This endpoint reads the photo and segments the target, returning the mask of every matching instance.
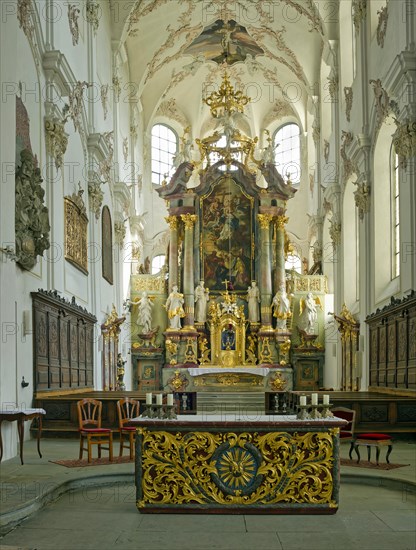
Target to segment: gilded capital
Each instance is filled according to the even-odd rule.
[[[181,217],[182,221],[183,221],[185,226],[185,230],[193,229],[195,223],[197,219],[197,217],[195,214],[191,214],[187,213],[189,214],[182,214]]]
[[[261,228],[263,229],[267,229],[269,226],[272,219],[273,218],[271,214],[258,214],[258,218],[260,225]]]
[[[276,219],[276,224],[278,229],[283,229],[285,228],[285,224],[288,223],[289,219],[290,218],[284,215],[278,215]]]
[[[172,231],[177,229],[178,225],[178,220],[177,216],[167,216],[166,218],[165,216],[165,221],[169,224],[170,228]]]

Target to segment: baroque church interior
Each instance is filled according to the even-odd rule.
[[[282,0],[258,2],[247,0],[2,0],[1,5],[1,154],[2,184],[0,188],[1,409],[44,408],[43,435],[78,434],[76,401],[90,395],[104,401],[107,424],[117,429],[115,402],[127,394],[139,400],[141,409],[160,394],[183,415],[214,411],[240,403],[251,412],[284,414],[312,392],[356,411],[356,432],[408,433],[414,428],[416,377],[416,201],[415,4],[410,0]],[[2,461],[18,456],[18,433],[12,421],[2,424]],[[30,424],[26,421],[24,438],[31,439]]]

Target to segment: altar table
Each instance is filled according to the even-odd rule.
[[[254,419],[220,415],[204,416],[200,415],[188,416],[183,415],[174,420],[136,418],[131,423],[137,426],[135,479],[138,511],[143,512],[168,512],[258,514],[335,514],[338,508],[340,475],[339,449],[339,429],[347,422],[338,418],[300,421],[294,415],[280,416],[258,416]]]
[[[46,414],[45,410],[41,408],[12,408],[10,409],[0,410],[0,461],[2,460],[3,452],[3,445],[1,433],[1,426],[3,421],[17,421],[18,434],[19,438],[20,454],[21,463],[23,466],[23,453],[24,431],[24,422],[32,419],[37,418],[39,422],[37,436],[37,448],[39,456],[42,457],[40,450],[40,440],[42,428],[42,416]]]

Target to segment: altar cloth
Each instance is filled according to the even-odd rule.
[[[269,368],[261,367],[237,367],[229,368],[202,367],[198,368],[188,368],[188,371],[191,376],[194,377],[202,375],[217,374],[249,374],[256,375],[264,377],[267,376],[270,370]]]

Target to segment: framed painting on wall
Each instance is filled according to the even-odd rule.
[[[102,276],[109,284],[113,285],[113,266],[112,243],[112,226],[111,215],[108,207],[104,205],[102,212]]]

